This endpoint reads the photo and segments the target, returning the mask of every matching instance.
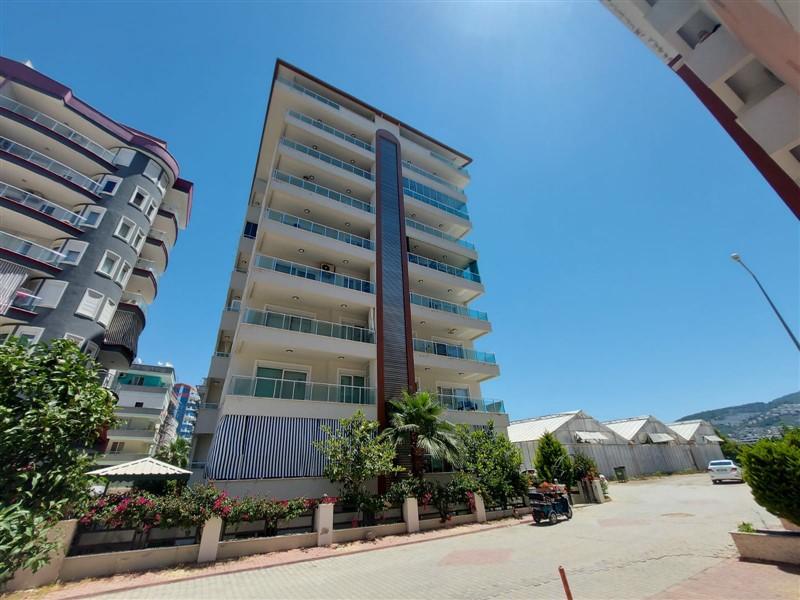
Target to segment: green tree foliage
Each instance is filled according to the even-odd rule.
[[[460,454],[454,425],[443,419],[444,409],[429,392],[417,392],[413,394],[404,391],[402,399],[391,401],[391,425],[383,432],[382,437],[391,441],[394,446],[406,447],[410,449],[411,456],[412,474],[419,479],[423,476],[425,454],[430,455],[433,459],[444,460],[457,467],[460,462]]]
[[[745,481],[749,484],[755,500],[771,513],[800,525],[800,464],[800,428],[786,429],[781,439],[763,439],[751,446],[742,448],[739,456],[744,472]]]
[[[490,501],[505,508],[511,498],[527,493],[528,481],[526,475],[522,473],[522,457],[518,448],[509,441],[507,437],[498,433],[490,421],[488,429],[472,429],[465,425],[459,425],[457,429],[461,450],[461,465],[464,472],[474,477],[482,494]]]
[[[715,433],[724,441],[720,443],[720,448],[725,458],[738,462],[739,460],[739,455],[741,451],[742,445],[734,441],[717,429],[715,429]]]
[[[191,446],[189,440],[181,437],[177,437],[168,445],[158,449],[154,456],[157,459],[181,468],[187,468],[189,461],[189,454]]]
[[[352,417],[340,420],[340,428],[335,431],[324,425],[323,430],[326,436],[323,440],[314,442],[314,446],[326,457],[327,463],[323,473],[331,482],[341,484],[343,495],[346,501],[353,502],[360,505],[368,496],[367,483],[378,476],[399,472],[403,469],[394,464],[395,448],[392,441],[378,435],[379,423],[367,419],[362,412],[358,411]]]
[[[538,479],[552,483],[556,481],[561,484],[571,484],[573,479],[572,472],[572,462],[567,451],[551,432],[546,432],[539,440],[536,450],[534,462]]]
[[[596,478],[598,475],[598,468],[596,462],[590,457],[578,451],[572,458],[573,469],[573,479],[578,480],[588,478]]]
[[[55,546],[46,540],[47,531],[66,515],[82,512],[88,501],[90,479],[86,474],[93,462],[87,451],[95,444],[103,430],[114,422],[115,397],[100,385],[97,365],[68,340],[28,345],[11,337],[0,348],[0,484],[0,583],[9,579],[18,568],[37,569],[47,563],[47,555]]]

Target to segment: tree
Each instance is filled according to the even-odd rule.
[[[527,476],[522,473],[522,457],[518,448],[505,436],[500,434],[495,429],[492,421],[487,429],[472,429],[465,425],[459,425],[457,431],[461,449],[461,467],[464,472],[474,477],[478,484],[480,491],[489,499],[502,506],[507,506],[509,499],[527,493],[528,482]]]
[[[48,555],[56,546],[45,538],[48,530],[66,515],[81,513],[88,502],[91,479],[86,473],[93,463],[88,451],[96,442],[104,429],[114,423],[115,397],[100,384],[97,364],[82,353],[74,342],[60,339],[51,342],[27,345],[17,338],[9,338],[0,348],[0,497],[0,583],[9,579],[20,567],[36,570],[47,563]]]
[[[800,450],[800,428],[786,429],[781,439],[763,439],[751,446],[746,446],[741,449],[739,457],[743,468],[745,481],[749,484],[756,502],[777,516],[788,520],[800,526]]]
[[[442,418],[444,409],[429,392],[422,391],[411,394],[404,390],[402,399],[390,401],[392,413],[390,421],[391,426],[385,429],[381,436],[391,441],[394,446],[404,446],[410,448],[412,473],[417,478],[423,477],[425,453],[435,459],[444,460],[458,467],[460,460],[460,454],[454,425]]]
[[[723,440],[720,444],[720,450],[725,458],[738,462],[742,446],[728,437],[719,430],[715,428],[715,434]]]
[[[154,456],[157,459],[181,468],[187,468],[189,461],[189,454],[191,447],[189,440],[181,437],[176,437],[169,445],[158,449]]]
[[[581,452],[577,452],[572,458],[572,465],[573,479],[578,480],[589,478],[594,478],[598,477],[598,469],[596,461],[592,458]]]
[[[344,498],[359,505],[369,496],[366,483],[379,476],[391,474],[403,470],[394,464],[395,452],[394,444],[389,440],[378,436],[379,423],[367,419],[359,409],[352,417],[339,420],[340,427],[336,430],[326,426],[321,427],[326,436],[323,440],[314,442],[314,447],[327,458],[323,473],[331,482],[341,484]]]
[[[572,483],[572,462],[567,451],[551,432],[546,432],[539,440],[536,450],[534,461],[537,476],[540,480],[552,483],[558,480],[559,483],[568,485]]]

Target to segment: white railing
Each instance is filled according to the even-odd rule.
[[[66,257],[61,253],[8,233],[0,231],[0,248],[49,264],[56,266]]]
[[[77,228],[85,221],[84,217],[68,210],[43,198],[8,184],[0,182],[0,196],[44,214]]]
[[[0,137],[0,149],[39,166],[89,191],[94,194],[99,194],[101,188],[99,183],[60,162],[53,159],[41,153],[3,137]]]

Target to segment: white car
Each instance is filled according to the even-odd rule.
[[[741,467],[737,465],[731,460],[714,460],[709,462],[708,469],[713,485],[725,480],[742,482],[743,480]]]

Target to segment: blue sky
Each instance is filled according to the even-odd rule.
[[[39,70],[71,87],[79,97],[114,118],[167,140],[186,177],[196,184],[191,226],[181,234],[139,346],[144,362],[172,361],[181,380],[198,384],[207,371],[244,214],[275,58],[282,57],[474,157],[469,205],[487,293],[474,307],[488,311],[495,332],[479,341],[479,348],[496,352],[502,376],[484,386],[484,396],[504,399],[513,419],[579,408],[603,419],[651,413],[667,420],[703,409],[773,398],[799,389],[798,355],[753,283],[728,255],[737,250],[758,274],[796,332],[800,327],[800,233],[796,219],[687,88],[599,3],[460,4],[456,3],[87,3],[5,2],[0,8],[0,53],[18,60],[31,59]]]

